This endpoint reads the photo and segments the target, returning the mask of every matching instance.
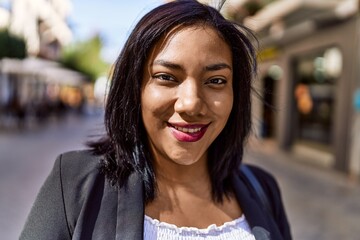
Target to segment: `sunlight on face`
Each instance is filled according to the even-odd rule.
[[[232,62],[232,56],[230,48],[225,41],[220,38],[217,32],[210,27],[204,26],[191,26],[174,30],[167,36],[157,43],[147,62],[142,83],[141,100],[143,122],[148,135],[150,147],[156,164],[166,164],[189,165],[199,162],[206,163],[206,154],[209,147],[225,126],[231,111],[233,102],[233,94],[232,83],[233,79]]]

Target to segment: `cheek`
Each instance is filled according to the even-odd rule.
[[[151,88],[151,86],[147,86],[143,89],[141,97],[141,102],[143,110],[143,111],[147,111],[152,112],[156,110],[159,106],[158,106],[161,101],[162,101],[162,97],[161,92],[156,89]]]
[[[229,93],[229,97],[228,97],[225,105],[226,105],[227,116],[229,116],[232,110],[234,102],[232,90],[230,94]]]
[[[225,94],[220,98],[217,99],[213,101],[213,109],[217,115],[223,118],[228,118],[231,112],[233,105],[233,96],[232,91]]]
[[[161,91],[161,89],[157,88],[152,88],[151,86],[147,86],[142,92],[141,99],[142,109],[143,121],[158,121],[156,120],[166,121],[167,117],[167,116],[171,115],[169,108],[171,100],[169,100],[168,93],[167,95],[166,91]]]

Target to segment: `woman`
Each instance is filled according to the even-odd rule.
[[[243,180],[244,176],[238,170],[241,163],[244,142],[249,133],[251,120],[250,95],[252,78],[256,70],[255,52],[245,28],[236,26],[226,20],[214,9],[192,0],[183,0],[165,4],[153,10],[143,17],[135,27],[116,62],[106,106],[105,118],[106,136],[100,141],[91,144],[92,150],[66,153],[58,158],[52,172],[42,188],[34,205],[22,234],[21,239],[232,239],[292,239],[277,185],[271,176],[258,168],[250,168],[261,183],[271,202],[274,214],[263,211],[261,205]]]

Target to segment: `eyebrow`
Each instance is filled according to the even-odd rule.
[[[160,65],[171,69],[175,69],[179,70],[184,69],[180,66],[182,65],[177,64],[164,60],[155,60],[152,65]]]
[[[163,66],[171,69],[182,70],[183,68],[181,65],[164,60],[158,59],[160,60],[155,60],[153,63],[153,65],[161,65]],[[219,70],[226,69],[232,70],[231,66],[225,63],[215,63],[217,64],[212,64],[204,67],[204,70],[207,71],[215,71]]]
[[[227,69],[226,68],[230,70],[232,70],[231,66],[227,65],[229,64],[223,63],[218,63],[216,64],[212,64],[205,67],[206,70],[209,71],[215,71],[223,69]]]

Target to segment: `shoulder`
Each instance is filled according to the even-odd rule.
[[[82,183],[86,179],[90,180],[100,174],[100,161],[101,157],[96,155],[92,154],[90,150],[79,150],[77,151],[71,151],[60,154],[57,158],[54,167],[53,171],[58,171],[59,173],[60,180],[62,183],[62,187],[66,189],[67,185],[68,187],[73,188],[78,185]]]
[[[58,156],[58,160],[61,164],[62,167],[80,169],[87,171],[85,170],[90,170],[98,166],[101,158],[101,156],[94,155],[90,150],[78,150],[76,151],[71,151],[63,153]]]
[[[278,204],[281,203],[281,194],[279,186],[277,181],[273,175],[269,172],[260,167],[261,166],[249,165],[247,164],[248,167],[255,176],[257,180],[258,181],[268,197],[273,207],[278,207]]]
[[[290,228],[285,209],[282,199],[282,195],[277,181],[273,175],[259,166],[248,165],[251,170],[256,177],[268,198],[270,202],[273,211],[273,215],[274,219],[278,226],[281,233],[285,239],[291,239],[291,235]]]
[[[63,190],[66,190],[68,186],[71,189],[82,187],[84,184],[95,181],[101,174],[100,170],[100,166],[101,156],[94,155],[90,150],[79,150],[77,151],[72,151],[63,153],[59,155],[55,163],[55,167],[57,167],[60,175],[60,179],[62,183]]]
[[[248,165],[248,166],[256,177],[263,187],[268,188],[278,188],[278,184],[277,181],[273,175],[269,172],[265,170],[259,166],[252,165]]]
[[[60,154],[55,162],[52,170],[41,188],[33,205],[26,224],[21,235],[20,239],[53,239],[54,236],[59,237],[55,239],[70,239],[72,233],[76,225],[78,217],[85,202],[89,197],[89,193],[94,189],[94,183],[99,181],[101,175],[98,169],[99,161],[99,157],[92,155],[90,151],[74,151]]]
[[[61,191],[62,191],[63,202],[66,213],[68,224],[71,231],[73,231],[78,221],[81,212],[86,208],[86,204],[93,206],[99,207],[101,203],[99,199],[103,193],[106,184],[105,178],[100,169],[101,156],[95,155],[89,150],[82,150],[78,151],[74,151],[63,153],[57,158],[56,163],[60,172]]]

